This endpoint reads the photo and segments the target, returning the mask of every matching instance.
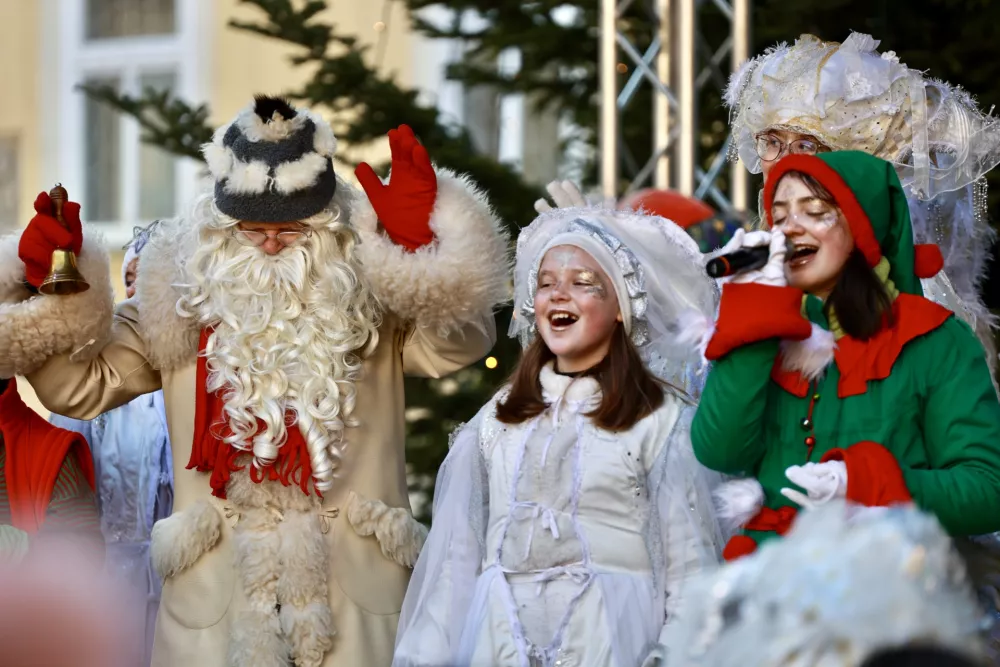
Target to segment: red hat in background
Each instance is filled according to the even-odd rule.
[[[621,200],[618,207],[623,210],[628,209],[636,211],[641,209],[648,213],[668,219],[685,229],[693,225],[704,221],[716,215],[715,210],[703,201],[683,195],[674,191],[649,188],[634,192]]]

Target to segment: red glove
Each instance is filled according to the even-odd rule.
[[[78,256],[81,250],[83,239],[80,217],[80,204],[66,201],[62,210],[63,218],[70,228],[68,231],[55,217],[51,199],[46,192],[42,192],[37,197],[34,203],[36,214],[22,234],[19,244],[19,256],[25,266],[25,275],[28,282],[36,288],[43,282],[50,268],[52,252],[57,249],[68,249]]]
[[[388,235],[394,242],[413,251],[433,241],[434,236],[429,224],[437,193],[436,176],[425,148],[419,144],[411,128],[403,124],[397,129],[388,131],[391,154],[391,166],[390,183],[383,185],[370,165],[361,162],[355,173]]]

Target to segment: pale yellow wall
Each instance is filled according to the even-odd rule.
[[[313,74],[308,67],[293,67],[288,60],[288,56],[302,51],[280,42],[229,27],[230,19],[257,23],[263,14],[260,10],[240,4],[237,0],[214,0],[211,57],[211,79],[205,87],[210,93],[209,103],[213,114],[212,122],[218,125],[228,121],[251,100],[254,93],[278,94],[297,90]],[[375,46],[380,35],[386,35],[384,50],[379,60],[381,72],[393,74],[404,84],[411,79],[413,68],[419,66],[412,58],[415,37],[410,30],[408,17],[402,3],[364,0],[328,0],[329,8],[318,15],[318,20],[336,25],[337,32],[355,35],[361,42],[372,46],[367,55],[373,63],[378,53]],[[338,150],[352,158],[376,161],[388,158],[388,142],[357,152],[342,144]],[[374,25],[381,20],[388,26],[382,33],[376,31]],[[329,114],[327,109],[316,109],[320,114]],[[384,6],[389,8],[388,15],[383,15]]]
[[[39,73],[39,4],[33,0],[0,0],[0,136],[18,136],[19,186],[19,218],[24,225],[32,214],[32,204],[39,189],[38,138],[38,87],[41,83]]]

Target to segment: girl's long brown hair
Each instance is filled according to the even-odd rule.
[[[868,263],[861,251],[855,247],[845,262],[840,275],[824,306],[824,312],[828,316],[831,309],[835,312],[841,328],[846,334],[858,340],[868,340],[893,321],[893,300],[886,287]],[[799,177],[813,195],[835,207],[839,206],[832,194],[810,174],[793,171],[786,174]]]
[[[602,392],[602,401],[596,409],[587,415],[599,428],[614,432],[627,430],[663,405],[665,388],[673,389],[669,384],[659,381],[647,370],[638,353],[626,335],[623,325],[619,323],[612,335],[611,345],[607,355],[589,374],[597,380]],[[503,423],[518,424],[535,417],[546,409],[540,382],[540,374],[543,367],[555,358],[540,336],[536,336],[531,345],[526,349],[513,372],[510,381],[511,389],[506,399],[497,405],[497,419]]]

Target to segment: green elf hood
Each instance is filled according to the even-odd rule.
[[[783,176],[790,172],[800,172],[810,175],[832,194],[848,223],[856,246],[873,269],[884,256],[890,264],[889,277],[900,292],[923,296],[919,279],[932,277],[943,267],[943,258],[937,245],[914,245],[907,201],[898,177],[891,163],[860,151],[839,151],[812,155],[790,155],[780,160],[770,172],[764,190],[764,203],[768,224],[773,225],[771,210],[777,185]]]

